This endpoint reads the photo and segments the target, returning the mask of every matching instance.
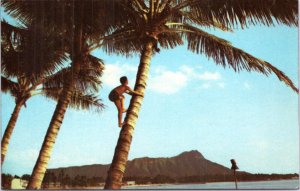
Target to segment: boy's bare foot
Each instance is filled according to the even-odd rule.
[[[123,113],[127,112],[127,109],[123,109]]]

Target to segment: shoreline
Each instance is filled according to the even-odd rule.
[[[201,182],[195,183],[196,182],[188,183],[189,182],[185,183],[168,183],[152,184],[142,184],[130,185],[122,186],[122,188],[140,187],[144,187],[157,186],[176,185],[181,185],[198,184],[203,184],[220,183],[234,183],[234,181],[217,181],[215,182],[204,182],[206,183]],[[291,179],[281,179],[265,180],[260,180],[238,181],[239,182],[261,182],[276,181],[293,180],[299,180],[299,178],[297,179],[298,178],[293,178]]]
[[[199,184],[203,184],[220,183],[232,183],[235,181],[217,181],[219,182],[215,182],[197,183],[194,182],[190,183],[168,183],[150,184],[143,184],[129,185],[125,185],[120,188],[123,189],[129,189],[137,187],[154,187],[166,186],[171,185],[169,186],[178,185],[190,185],[195,184],[195,185]],[[48,188],[46,189],[52,190],[69,189],[74,189],[79,190],[77,189],[87,190],[91,190],[102,189],[105,187],[103,186],[90,186],[86,187],[75,187],[57,188],[59,187]],[[237,181],[240,182],[263,182],[276,181],[293,180],[300,180],[295,178],[294,178],[292,179],[281,179],[265,180],[241,181]]]

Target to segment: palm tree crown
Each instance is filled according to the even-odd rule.
[[[2,69],[2,77],[1,75],[2,84],[1,88],[3,92],[7,92],[16,98],[16,103],[18,99],[27,99],[34,95],[41,94],[57,99],[59,94],[61,91],[66,80],[66,76],[70,75],[71,71],[71,67],[64,67],[67,59],[62,46],[54,46],[58,43],[52,42],[59,40],[52,35],[48,38],[40,38],[37,36],[32,39],[32,33],[36,33],[36,29],[32,27],[22,28],[15,27],[5,22],[1,22],[2,28]],[[95,106],[96,110],[102,108],[103,104],[94,96],[91,95],[98,91],[101,84],[100,78],[104,68],[103,61],[89,54],[88,54],[85,67],[80,70],[79,78],[76,83],[76,96],[72,98],[71,106],[78,108],[87,108],[88,103],[84,101],[90,101],[91,106]],[[82,100],[78,100],[75,98],[80,98],[81,95]],[[31,52],[32,57],[30,57],[29,52]],[[39,49],[42,44],[43,48]],[[81,107],[79,103],[83,104]],[[14,40],[14,38],[19,40]],[[91,99],[93,97],[96,99]]]
[[[233,31],[235,27],[248,27],[252,25],[261,24],[268,26],[278,24],[284,24],[290,26],[298,26],[298,7],[297,0],[268,0],[264,1],[256,0],[218,0],[214,1],[208,0],[168,0],[164,1],[158,0],[151,0],[147,1],[137,0],[131,1],[125,0],[117,2],[124,8],[124,13],[128,19],[126,24],[114,31],[114,35],[126,35],[127,49],[137,50],[138,48],[142,49],[142,45],[149,39],[165,48],[173,48],[186,42],[190,51],[203,54],[209,58],[213,59],[215,63],[222,66],[231,68],[237,72],[242,70],[259,72],[266,75],[273,73],[295,91],[298,92],[298,90],[290,79],[282,72],[267,62],[257,58],[242,50],[233,46],[226,40],[220,38],[205,31],[204,28],[219,29],[225,31]],[[114,40],[105,42],[105,50],[110,53],[117,52],[124,53],[124,46],[119,46],[126,42],[119,40]]]
[[[62,47],[52,47],[58,43],[52,42],[58,39],[52,38],[44,38],[38,39],[39,35],[32,39],[31,33],[37,33],[36,27],[21,28],[15,27],[5,22],[1,22],[2,28],[2,39],[1,44],[2,52],[1,57],[2,63],[1,90],[12,95],[15,99],[16,105],[11,118],[7,126],[2,140],[1,155],[1,162],[3,164],[8,147],[11,135],[15,126],[18,116],[20,110],[23,105],[26,107],[26,101],[35,95],[43,95],[57,101],[66,81],[66,76],[70,75],[71,71],[70,67],[61,69],[64,61],[66,61],[66,57],[63,53]],[[88,55],[88,60],[85,68],[80,70],[80,76],[77,81],[76,88],[72,95],[70,106],[77,109],[94,109],[99,112],[103,107],[101,100],[94,95],[98,90],[101,82],[98,78],[102,75],[103,67],[103,62],[98,58]],[[31,58],[29,52],[33,55],[38,55]],[[41,62],[40,67],[34,67]],[[44,47],[39,49],[41,43]]]

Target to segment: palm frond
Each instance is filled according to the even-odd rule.
[[[134,54],[142,52],[144,41],[143,29],[135,28],[138,26],[132,26],[134,25],[130,24],[126,26],[116,30],[111,34],[114,38],[109,38],[103,41],[102,48],[109,54],[119,54],[127,56],[131,56]],[[174,33],[172,34],[168,33],[164,33],[164,31],[168,30],[168,27],[164,26],[160,26],[160,33],[158,36],[158,43],[159,43],[161,47],[168,49],[169,48],[173,48],[179,45],[180,45],[184,44],[179,34]]]
[[[64,68],[60,70],[54,74],[49,76],[44,79],[41,80],[41,83],[43,83],[43,88],[47,88],[45,89],[52,88],[63,88],[64,83],[67,78],[68,75],[71,75],[71,67],[67,67],[69,68]]]
[[[142,39],[138,37],[140,36],[139,31],[137,31],[135,27],[132,26],[132,24],[128,24],[128,25],[121,28],[117,29],[111,34],[112,38],[108,38],[104,40],[103,41],[102,45],[102,49],[109,54],[115,53],[115,54],[119,55],[121,54],[127,56],[131,56],[132,53],[139,53],[142,49]]]
[[[18,34],[22,36],[26,34],[27,33],[25,28],[21,26],[14,26],[8,23],[7,21],[3,20],[1,22],[1,31],[4,31],[6,33],[14,33]]]
[[[197,15],[202,20],[211,21],[216,20],[221,23],[229,27],[240,26],[244,27],[250,24],[256,25],[257,24],[261,24],[269,26],[276,23],[283,24],[290,26],[298,26],[298,1],[296,0],[232,0],[200,0],[202,1],[194,0],[186,0],[181,2],[175,7],[173,11],[175,12],[181,9],[187,9],[191,12]]]
[[[105,106],[104,105],[102,102],[103,101],[93,94],[81,93],[83,92],[77,91],[73,91],[70,102],[69,107],[72,108],[80,110],[85,110],[99,112],[103,110]],[[60,100],[59,99],[60,94],[62,90],[62,88],[50,88],[46,89],[43,89],[42,94],[47,97],[56,101]]]
[[[180,21],[180,23],[184,23],[192,25],[197,25],[203,27],[211,28],[215,28],[219,29],[223,31],[229,32],[233,32],[233,29],[220,22],[215,19],[211,20],[206,20],[205,18],[201,18],[200,19],[201,15],[197,15],[193,12],[181,11],[177,11],[179,12],[175,12],[170,19],[171,20]]]
[[[10,24],[4,20],[2,20],[1,23],[1,37],[2,37],[1,41],[2,46],[6,47],[7,45],[6,51],[13,49],[14,50],[16,46],[20,45],[22,43],[23,39],[23,38],[27,33],[27,31],[22,27],[21,26],[17,27]]]
[[[281,71],[267,62],[257,58],[244,51],[233,46],[227,41],[223,39],[217,37],[195,27],[188,25],[183,25],[182,28],[185,29],[184,33],[185,37],[188,42],[188,49],[199,54],[204,54],[208,57],[213,59],[216,63],[221,65],[225,68],[227,66],[232,68],[238,72],[242,70],[251,71],[255,71],[267,75],[273,73],[277,76],[279,80],[283,82],[297,92],[298,90],[291,80]]]
[[[64,42],[58,37],[60,36],[48,31],[50,33],[43,33],[43,27],[35,25],[34,24],[26,26],[27,28],[20,29],[3,22],[4,29],[1,33],[2,40],[1,45],[2,72],[6,75],[10,77],[24,76],[28,78],[33,80],[42,76],[51,74],[61,66],[66,62],[68,58],[65,53],[64,46]],[[17,33],[19,41],[15,44],[15,37]]]
[[[171,49],[177,47],[175,46],[183,45],[184,43],[180,34],[178,33],[169,33],[169,29],[165,29],[164,32],[160,33],[158,36],[158,41],[160,46],[167,49]]]
[[[79,72],[78,77],[78,78],[75,83],[75,89],[77,89],[83,91],[98,91],[98,90],[101,85],[101,81],[99,80],[102,75],[104,69],[104,65],[102,60],[98,58],[91,55],[88,55],[85,62],[82,63],[82,66]],[[43,87],[47,89],[50,88],[62,88],[66,82],[72,74],[72,67],[68,67],[63,69],[62,69],[55,73],[56,74],[51,75],[43,80]]]
[[[79,77],[75,86],[75,88],[79,88],[79,90],[81,86],[81,89],[89,90],[97,92],[101,86],[102,82],[100,80],[104,70],[104,64],[103,60],[96,57],[92,55],[88,55],[86,58],[87,61],[83,63],[79,73],[78,76]],[[85,85],[85,89],[84,87]]]
[[[13,95],[15,95],[16,92],[18,92],[19,86],[16,82],[14,82],[7,78],[3,76],[1,76],[1,91],[5,93],[9,93]]]
[[[104,105],[102,102],[103,101],[95,96],[96,95],[90,94],[83,94],[80,92],[76,91],[74,92],[73,93],[71,98],[70,107],[72,107],[78,109],[91,110],[93,109],[98,112],[102,111],[105,106]]]
[[[145,13],[145,15],[148,11],[147,10],[148,8],[143,0],[134,0],[133,3],[135,3],[136,6],[139,11]]]
[[[24,23],[29,24],[27,23],[35,22],[49,27],[45,27],[45,32],[50,29],[55,29],[59,33],[63,33],[66,37],[70,37],[73,35],[74,25],[77,25],[79,20],[83,21],[83,34],[88,38],[94,38],[108,33],[116,27],[121,25],[126,17],[124,9],[121,5],[122,0],[91,0],[87,1],[71,0],[47,0],[39,1],[33,0],[19,1],[3,0],[2,5],[7,13]],[[80,19],[79,18],[79,10],[83,10],[83,13]]]

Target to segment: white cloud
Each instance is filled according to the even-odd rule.
[[[173,71],[169,69],[163,65],[156,65],[152,70],[151,74],[149,76],[149,81],[148,86],[150,90],[158,93],[167,94],[173,94],[178,92],[187,85],[189,81],[199,80],[205,82],[200,88],[207,89],[214,86],[221,88],[225,88],[225,84],[221,80],[221,74],[218,72],[203,71],[202,67],[197,66],[195,67],[191,67],[187,65],[183,65],[177,70]],[[134,82],[138,66],[137,65],[123,64],[116,63],[114,64],[106,64],[104,74],[102,80],[104,85],[111,87],[119,86],[119,78],[124,75],[128,76],[130,82]]]
[[[157,65],[159,66],[155,66],[154,69],[154,73],[159,74],[163,73],[163,72],[167,71],[167,68],[166,67],[162,65]]]
[[[197,80],[204,81],[205,83],[201,85],[200,89],[207,89],[212,87],[213,85],[223,89],[224,87],[225,89],[225,84],[222,82],[220,82],[221,78],[221,74],[217,72],[215,72],[203,71],[199,72],[199,67],[195,68],[186,65],[182,65],[177,71],[171,71],[162,66],[157,66],[154,70],[154,75],[150,77],[149,87],[153,91],[160,93],[168,94],[172,94],[176,93],[186,86],[188,81]],[[215,81],[220,83],[212,83],[212,81]]]
[[[175,72],[169,71],[165,71],[160,74],[153,77],[150,76],[149,83],[149,89],[155,91],[159,93],[170,94],[176,93],[177,92],[185,86],[186,86],[187,82],[188,79],[186,75],[179,71]]]
[[[195,79],[204,80],[210,81],[210,80],[214,81],[221,80],[221,74],[218,72],[211,72],[207,71],[200,73],[196,70],[200,67],[193,68],[189,66],[184,65],[180,67],[180,70],[186,74],[190,77]]]
[[[212,80],[214,81],[219,80],[221,79],[221,75],[217,72],[207,72],[207,71],[201,74],[199,74],[195,77],[198,79],[203,80]]]
[[[182,65],[180,68],[180,70],[186,74],[194,76],[195,74],[195,69],[191,67],[186,65]]]
[[[120,84],[119,80],[121,76],[128,76],[128,78],[134,74],[136,74],[137,70],[137,66],[128,64],[127,63],[123,64],[115,63],[117,64],[106,64],[105,67],[102,79],[103,84],[108,86],[113,87],[117,86]],[[130,79],[129,81],[131,82],[134,81]]]

